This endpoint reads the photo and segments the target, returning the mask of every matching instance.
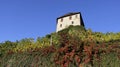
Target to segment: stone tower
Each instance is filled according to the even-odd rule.
[[[57,27],[56,32],[57,32],[66,28],[70,26],[71,25],[75,26],[78,25],[82,26],[80,25],[84,26],[84,23],[80,12],[75,12],[73,13],[74,12],[70,13],[64,15],[57,18]]]

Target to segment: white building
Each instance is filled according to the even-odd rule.
[[[57,27],[56,32],[57,32],[66,28],[71,25],[76,26],[76,25],[80,25],[84,26],[84,23],[80,12],[77,12],[73,13],[69,13],[57,18]]]

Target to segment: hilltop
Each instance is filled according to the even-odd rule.
[[[34,39],[30,38],[26,38],[15,42],[7,41],[4,43],[0,43],[0,67],[120,67],[120,33],[109,33],[93,32],[89,28],[88,30],[86,29],[82,26],[70,26],[67,28],[62,30],[57,33],[53,33],[49,34],[41,38],[39,36],[35,42]]]

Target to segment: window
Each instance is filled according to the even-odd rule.
[[[77,15],[74,16],[77,18]]]
[[[71,21],[72,17],[72,16],[70,16],[69,18]]]
[[[63,22],[63,18],[61,18],[61,22]]]
[[[60,24],[60,27],[62,27],[62,24]]]
[[[74,24],[73,20],[72,23],[73,24]]]

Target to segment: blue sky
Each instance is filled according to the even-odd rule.
[[[3,42],[7,40],[14,41],[19,40],[25,38],[36,38],[39,36],[41,37],[56,31],[56,18],[69,12],[81,12],[86,28],[90,28],[94,31],[99,32],[120,32],[120,26],[119,28],[120,18],[120,0],[0,0],[0,42]]]

